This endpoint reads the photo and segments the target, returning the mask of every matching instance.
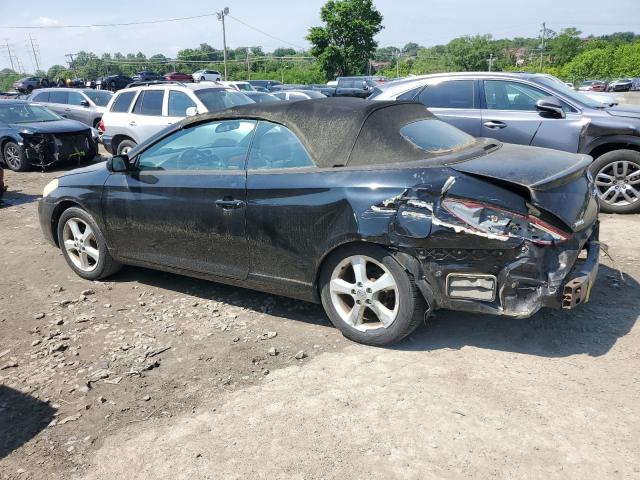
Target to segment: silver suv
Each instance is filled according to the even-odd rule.
[[[212,82],[203,82],[196,84],[186,84],[178,82],[167,82],[158,84],[138,85],[118,91],[109,104],[100,126],[104,146],[112,154],[126,154],[133,147],[170,125],[188,116],[202,113],[220,111],[235,106],[254,103],[251,99],[239,92]]]
[[[41,104],[58,114],[66,118],[79,121],[91,127],[97,128],[100,121],[113,94],[107,91],[88,89],[62,88],[47,88],[40,89],[29,97],[30,101]]]
[[[610,213],[640,213],[640,106],[604,104],[575,91],[554,76],[542,74],[467,72],[427,75],[390,83],[376,87],[369,100],[409,100],[422,102],[436,116],[476,137],[493,137],[503,142],[544,147],[590,155],[595,159],[591,168],[595,181],[602,211]]]

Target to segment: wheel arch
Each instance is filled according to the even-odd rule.
[[[587,153],[595,159],[604,154],[612,151],[626,149],[640,151],[640,137],[628,135],[616,135],[614,136],[600,137],[591,142],[583,151],[582,153]]]
[[[20,144],[22,140],[11,135],[7,135],[1,138],[0,139],[0,158],[4,163],[4,151],[5,145],[9,142],[14,142]]]
[[[111,141],[111,147],[114,153],[114,155],[117,151],[119,145],[122,141],[129,140],[136,143],[137,144],[138,142],[130,136],[125,134],[115,134]]]
[[[55,244],[59,247],[58,230],[58,226],[59,220],[63,213],[67,210],[72,207],[77,207],[87,211],[81,204],[74,200],[68,199],[64,199],[56,204],[51,216],[51,223],[50,227]]]

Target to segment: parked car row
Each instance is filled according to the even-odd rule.
[[[640,91],[640,78],[622,78],[607,82],[596,80],[587,80],[582,83],[579,88],[580,91],[613,92]]]

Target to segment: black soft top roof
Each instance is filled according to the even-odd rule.
[[[389,163],[422,159],[430,155],[426,152],[416,147],[400,135],[399,131],[402,126],[418,120],[435,118],[422,104],[411,102],[383,101],[370,101],[354,98],[325,98],[293,102],[258,103],[240,106],[223,111],[185,118],[179,125],[183,128],[211,120],[236,119],[244,118],[269,121],[283,125],[293,131],[303,143],[319,167],[327,168],[337,166]]]

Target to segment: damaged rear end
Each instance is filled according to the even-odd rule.
[[[588,171],[592,158],[537,148],[502,145],[486,155],[449,166],[446,178],[412,188],[378,208],[394,209],[396,213],[391,235],[391,243],[398,248],[398,259],[412,272],[431,307],[523,317],[530,316],[542,307],[571,308],[587,301],[597,273],[600,245],[598,239],[598,205],[592,179]]]

